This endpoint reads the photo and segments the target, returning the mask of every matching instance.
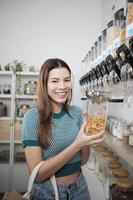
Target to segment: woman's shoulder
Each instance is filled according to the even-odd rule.
[[[69,112],[72,113],[77,114],[81,114],[82,112],[82,111],[81,107],[80,107],[76,105],[70,105],[69,108]]]
[[[24,114],[24,118],[37,119],[39,118],[39,113],[36,107],[34,107],[32,108],[25,112],[27,113]]]

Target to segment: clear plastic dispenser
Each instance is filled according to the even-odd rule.
[[[108,105],[108,99],[105,95],[105,94],[101,92],[91,91],[92,92],[87,92],[87,94],[86,94],[89,99],[88,110],[87,122],[86,129],[85,131],[86,135],[92,135],[97,134],[103,132],[104,134],[105,130],[105,126],[107,117]]]

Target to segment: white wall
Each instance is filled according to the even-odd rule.
[[[0,64],[4,65],[11,62],[15,59],[22,60],[30,65],[34,65],[39,68],[45,59],[52,57],[58,57],[65,60],[70,66],[73,72],[75,78],[74,83],[74,94],[73,103],[82,105],[80,100],[81,96],[79,82],[78,84],[83,67],[81,61],[106,26],[107,23],[111,20],[112,14],[112,7],[115,6],[114,11],[122,7],[126,7],[126,0],[27,0],[0,0]]]
[[[79,86],[78,81],[80,77],[82,65],[81,62],[82,59],[85,55],[98,36],[101,31],[102,21],[102,0],[27,0],[0,0],[0,64],[4,65],[11,62],[15,59],[22,60],[28,64],[37,66],[39,68],[45,59],[52,57],[58,57],[64,59],[70,66],[73,72],[75,78],[74,89],[74,103],[80,104]]]

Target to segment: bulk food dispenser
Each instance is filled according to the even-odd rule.
[[[129,41],[133,36],[133,0],[128,0],[127,6],[127,10],[126,23],[126,44],[129,48]]]
[[[122,84],[121,88],[124,98],[125,99],[129,99],[127,98],[133,94],[132,89],[133,91],[133,56],[130,51],[126,45],[127,44],[122,44],[116,51],[118,62],[119,60],[121,71],[121,78]],[[131,46],[130,48],[132,48]]]
[[[115,11],[113,22],[113,28],[114,26],[113,33],[113,56],[116,56],[116,50],[121,44],[125,43],[125,19],[124,12],[124,8],[121,8],[121,9],[116,12]]]
[[[108,103],[108,98],[105,97],[102,92],[94,90],[90,90],[92,91],[86,91],[86,96],[87,96],[89,100],[88,107],[87,121],[87,125],[85,131],[86,135],[91,135],[100,133],[104,133],[105,129],[106,119],[107,119]]]

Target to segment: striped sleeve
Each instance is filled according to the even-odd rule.
[[[40,146],[38,138],[38,129],[39,115],[36,109],[34,108],[26,112],[23,119],[22,128],[22,139],[23,147],[30,146]]]
[[[83,112],[81,108],[77,106],[72,106],[73,113],[75,118],[77,122],[77,124],[79,128],[80,129],[83,122]]]

